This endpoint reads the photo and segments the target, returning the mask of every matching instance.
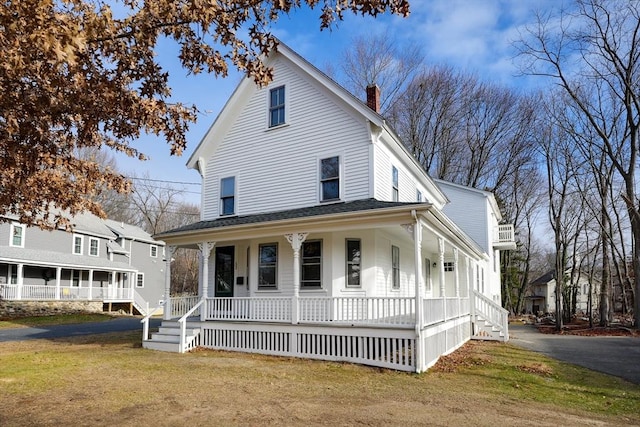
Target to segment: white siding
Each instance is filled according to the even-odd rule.
[[[342,164],[342,200],[355,200],[369,197],[369,147],[370,139],[365,120],[358,121],[338,103],[301,76],[282,58],[275,62],[275,79],[269,87],[255,90],[207,164],[203,192],[203,219],[213,219],[218,216],[219,204],[219,182],[222,177],[236,176],[236,214],[243,215],[317,205],[319,201],[318,163],[321,158],[340,155]],[[278,128],[268,129],[267,119],[269,89],[285,84],[285,99],[287,124]]]
[[[451,219],[487,253],[491,255],[492,249],[490,246],[489,233],[492,231],[489,226],[488,221],[490,214],[488,200],[482,194],[452,186],[443,186],[443,190],[451,202],[444,206],[443,212]]]

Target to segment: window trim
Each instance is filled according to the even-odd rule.
[[[220,194],[220,216],[231,216],[236,214],[236,176],[225,177],[220,179],[219,196]],[[223,194],[223,182],[229,180],[233,180],[233,187],[232,194],[230,195]],[[225,201],[230,199],[232,202],[232,208],[231,212],[227,213],[224,210],[225,205]]]
[[[417,192],[416,196],[417,202],[422,203],[423,201],[423,195],[421,191],[420,190],[416,190]]]
[[[362,246],[360,238],[346,238],[345,241],[345,288],[362,288]],[[349,267],[354,265],[358,265],[359,269],[358,281],[357,285],[349,285]],[[349,248],[349,242],[358,242],[359,259],[357,263],[352,260],[349,260],[350,255]]]
[[[94,237],[90,237],[89,240],[89,251],[88,255],[90,256],[97,257],[99,256],[100,249],[99,251],[100,245],[100,239]],[[96,247],[96,251],[94,255],[92,252],[92,244],[93,242],[97,242]]]
[[[24,224],[16,223],[11,223],[10,233],[9,238],[9,246],[13,247],[17,247],[24,248],[26,231],[26,227]],[[14,244],[14,233],[15,229],[19,229],[21,230],[20,241],[20,245],[18,245]]]
[[[392,166],[392,201],[397,202],[399,201],[399,172],[397,168],[398,167]]]
[[[155,258],[157,258],[158,254],[158,246],[156,245],[150,245],[149,250],[150,248],[150,257]],[[154,248],[155,250],[155,255],[154,252]]]
[[[287,124],[286,91],[284,84],[273,88],[269,90],[268,99],[268,115],[267,120],[269,129],[273,129]],[[279,104],[272,104],[272,94],[278,90],[282,90],[282,102]],[[282,110],[282,120],[274,124],[272,121],[272,112],[277,110]]]
[[[83,235],[75,234],[74,232],[72,240],[72,253],[75,255],[83,255],[84,243],[84,237]],[[76,239],[80,238],[80,251],[76,253]]]
[[[340,154],[334,155],[318,158],[318,173],[319,193],[318,197],[320,203],[328,203],[340,201],[342,200],[342,159]],[[338,163],[337,172],[337,177],[323,178],[322,167],[322,162],[333,158],[337,158]],[[330,198],[324,199],[324,184],[333,181],[337,181],[338,193],[336,198]]]
[[[257,262],[258,266],[257,277],[257,290],[278,290],[278,242],[270,242],[268,243],[262,243],[258,245],[258,253]],[[264,263],[264,266],[261,260],[261,252],[263,247],[271,246],[275,247],[275,263]],[[261,268],[274,268],[274,284],[261,284]]]
[[[391,260],[392,282],[392,289],[396,290],[400,289],[400,247],[393,245],[391,247]]]
[[[300,290],[319,290],[323,289],[323,240],[321,239],[305,240],[300,249]],[[305,285],[303,281],[304,273],[304,265],[315,265],[315,263],[305,263],[304,250],[305,246],[312,243],[320,243],[320,252],[318,266],[319,264],[319,278],[316,280],[312,280],[319,282],[319,285]]]
[[[445,273],[451,272],[455,272],[455,262],[450,260],[443,262],[443,269]]]
[[[137,272],[136,277],[135,287],[138,288],[144,288],[144,273],[142,272]]]

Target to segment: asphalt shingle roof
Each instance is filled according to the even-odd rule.
[[[283,220],[294,219],[327,215],[352,212],[370,211],[401,206],[415,206],[419,202],[393,202],[379,201],[375,199],[364,199],[355,201],[319,205],[311,207],[299,208],[274,212],[230,217],[223,217],[213,220],[198,222],[161,233],[155,237],[160,239],[164,235],[185,232],[241,225],[262,223]],[[429,206],[428,202],[423,205]]]

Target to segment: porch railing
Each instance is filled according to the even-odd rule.
[[[330,322],[337,323],[377,325],[410,326],[415,324],[415,298],[407,297],[306,297],[299,300],[300,310],[299,321],[303,323],[323,323]]]
[[[63,286],[57,287],[54,285],[30,285],[4,284],[0,286],[0,298],[7,300],[81,300],[85,301],[94,300],[107,300],[133,301],[133,288],[124,288]]]
[[[508,341],[509,337],[508,332],[508,320],[509,312],[498,304],[489,298],[474,290],[475,310],[475,314],[481,316],[499,330],[504,336],[504,340]]]
[[[170,318],[180,318],[188,312],[202,299],[198,296],[186,296],[184,297],[172,297],[170,303]],[[199,310],[191,314],[195,317],[200,315]]]
[[[495,233],[494,240],[499,243],[515,242],[514,224],[499,224],[495,229]]]

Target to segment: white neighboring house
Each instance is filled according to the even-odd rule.
[[[274,69],[274,79],[267,87],[259,88],[249,79],[242,80],[186,165],[202,175],[202,221],[155,236],[167,242],[167,259],[175,247],[200,248],[202,261],[199,296],[192,298],[170,298],[161,330],[149,337],[146,322],[143,343],[146,348],[183,352],[195,346],[330,360],[341,360],[420,373],[471,338],[508,340],[507,312],[499,306],[500,276],[492,273],[495,250],[513,245],[513,229],[498,242],[489,208],[462,208],[473,220],[458,225],[442,210],[449,203],[448,192],[476,194],[475,190],[438,185],[423,170],[379,113],[379,90],[369,87],[367,105],[361,102],[282,43],[265,61]],[[476,242],[466,231],[467,224],[485,224],[486,241]]]
[[[101,301],[106,304],[127,303],[145,315],[160,305],[164,298],[164,242],[155,240],[140,228],[130,225],[102,219],[89,213],[83,213],[71,218],[73,233],[61,229],[46,231],[21,224],[14,218],[7,217],[5,222],[0,223],[0,298],[7,300],[55,301]]]
[[[555,313],[556,296],[555,289],[556,285],[555,274],[555,270],[551,270],[541,276],[530,282],[525,301],[525,313],[530,314],[539,315],[547,313]],[[579,272],[575,281],[576,299],[576,313],[588,314],[590,281],[588,275],[581,272]],[[592,295],[591,302],[591,307],[598,307],[599,299],[600,280],[595,278],[591,287]],[[565,273],[570,276],[570,269]]]

